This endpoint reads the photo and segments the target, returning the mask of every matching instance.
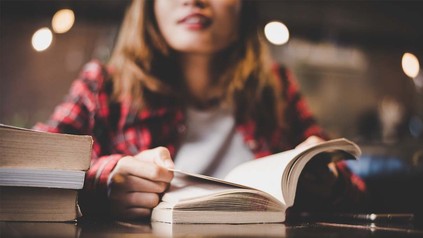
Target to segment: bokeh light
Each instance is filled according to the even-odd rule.
[[[75,21],[75,16],[73,11],[69,9],[62,9],[58,11],[57,11],[53,17],[52,20],[52,27],[54,32],[57,33],[64,33],[70,30],[72,27]]]
[[[40,52],[46,50],[51,44],[53,39],[53,35],[50,29],[46,27],[45,27],[38,30],[33,34],[32,39],[32,45],[35,50]]]
[[[281,45],[286,43],[289,39],[289,31],[287,27],[282,23],[277,21],[272,21],[265,25],[264,32],[265,36],[270,43],[277,45]]]
[[[402,58],[402,67],[404,72],[407,76],[411,78],[415,78],[418,75],[420,66],[419,67],[419,62],[417,58],[414,54],[410,53],[404,53],[403,57]]]

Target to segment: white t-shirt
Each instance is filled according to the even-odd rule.
[[[186,135],[175,157],[175,168],[188,172],[204,174],[219,178],[223,178],[230,170],[239,164],[254,158],[253,154],[245,144],[243,137],[235,128],[235,120],[233,111],[229,109],[219,107],[211,110],[199,110],[192,108],[187,108],[186,122],[187,128]]]

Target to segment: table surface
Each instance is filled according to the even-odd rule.
[[[89,220],[80,220],[76,223],[20,222],[0,222],[0,237],[102,237],[187,237],[200,237],[204,236],[209,237],[315,237],[423,237],[423,227],[414,220],[387,220],[378,222],[354,219],[338,219],[317,219],[312,220],[308,219],[295,219],[282,224],[246,224],[242,225],[220,224],[179,224],[153,223],[146,221],[139,221],[133,222]]]

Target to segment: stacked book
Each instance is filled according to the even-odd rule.
[[[92,149],[92,138],[88,136],[50,133],[15,127],[0,124],[0,221],[71,221],[76,219],[80,214],[77,200],[78,190],[82,189],[84,183],[85,173],[89,168]]]

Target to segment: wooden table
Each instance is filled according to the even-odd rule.
[[[82,219],[75,223],[57,223],[39,222],[35,223],[15,222],[0,222],[0,237],[103,237],[205,237],[423,237],[423,226],[413,220],[403,220],[375,222],[353,219],[337,219],[297,219],[289,221],[283,224],[249,224],[245,225],[215,224],[177,224],[151,223],[147,221],[128,222],[114,221],[86,220]]]

